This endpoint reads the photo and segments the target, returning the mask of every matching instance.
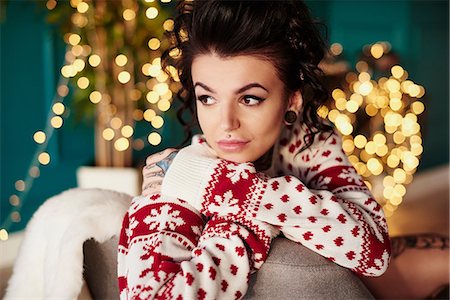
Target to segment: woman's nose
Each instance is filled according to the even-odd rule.
[[[225,105],[221,110],[221,126],[222,130],[228,132],[236,129],[239,128],[240,124],[238,116],[236,109],[233,105]]]

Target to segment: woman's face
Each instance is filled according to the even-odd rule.
[[[283,82],[279,79],[275,68],[271,62],[252,56],[246,55],[231,57],[222,57],[211,53],[197,56],[192,63],[192,76],[195,92],[198,120],[201,128],[208,144],[217,152],[218,156],[224,159],[236,162],[253,162],[262,156],[273,146],[280,134],[284,121],[284,115],[289,103]]]

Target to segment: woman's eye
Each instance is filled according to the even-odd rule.
[[[214,97],[213,99],[211,96],[204,95],[197,97],[197,101],[200,101],[202,104],[207,105],[211,105],[215,103]]]
[[[265,100],[259,97],[253,96],[245,96],[242,101],[245,105],[252,106],[260,104],[260,103]]]

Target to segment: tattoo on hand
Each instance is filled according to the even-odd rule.
[[[163,175],[166,173],[170,165],[173,161],[177,153],[177,151],[173,151],[175,152],[170,153],[167,157],[160,161],[155,164],[160,167],[163,173]]]

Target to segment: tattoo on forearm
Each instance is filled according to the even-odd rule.
[[[424,234],[403,236],[391,238],[392,254],[393,258],[397,257],[407,249],[409,248],[420,249],[449,249],[449,237],[437,234],[431,233],[426,233]]]
[[[154,172],[146,173],[144,174],[144,178],[162,177],[164,177],[165,173],[162,171],[157,171],[159,172]]]

